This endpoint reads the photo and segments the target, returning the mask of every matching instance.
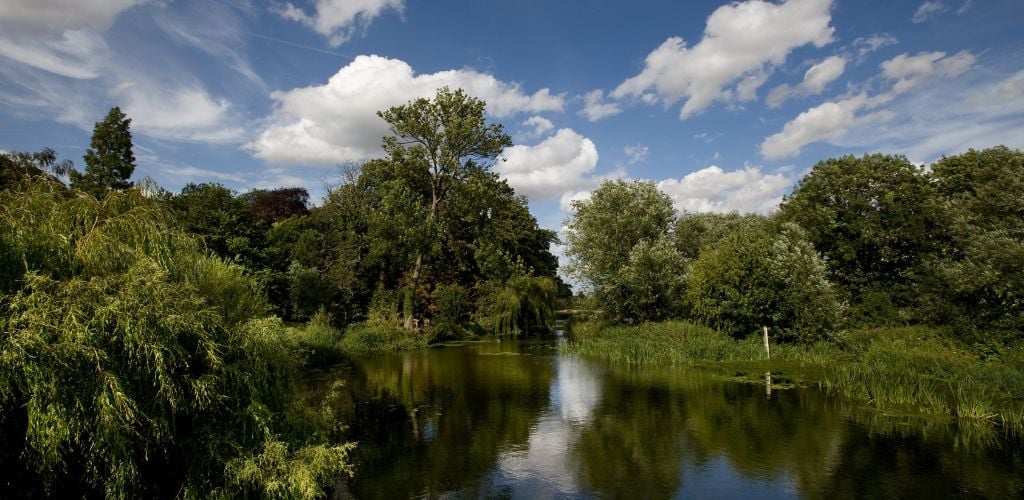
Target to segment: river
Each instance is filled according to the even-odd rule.
[[[1024,445],[985,424],[965,427],[907,416],[885,415],[833,398],[817,388],[774,389],[769,386],[731,381],[711,369],[620,366],[558,353],[554,340],[505,340],[444,346],[418,351],[359,358],[310,375],[307,381],[308,404],[317,404],[333,388],[351,440],[358,442],[355,477],[341,485],[346,494],[356,498],[708,498],[1014,498],[1024,496]]]

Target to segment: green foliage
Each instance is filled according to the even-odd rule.
[[[980,151],[971,150],[961,155],[944,158],[932,166],[931,176],[937,189],[944,198],[943,212],[951,242],[942,252],[927,262],[922,287],[927,298],[923,303],[923,311],[926,318],[957,326],[968,332],[982,331],[984,336],[999,339],[1020,338],[1024,328],[1024,194],[1024,152],[998,147]]]
[[[341,350],[339,345],[344,332],[334,326],[332,318],[324,309],[319,309],[304,327],[297,329],[299,345],[306,350],[306,363],[313,365],[323,365],[335,362],[341,357]]]
[[[42,178],[49,179],[55,182],[60,182],[54,176],[60,176],[69,175],[73,170],[73,163],[69,160],[59,161],[55,152],[52,148],[45,148],[37,153],[17,152],[6,152],[0,153],[0,190],[7,189],[16,189],[20,184]]]
[[[736,212],[726,214],[710,213],[682,213],[675,224],[673,234],[677,248],[682,256],[687,259],[696,259],[702,249],[714,247],[729,235],[747,228],[764,224],[765,217],[757,214],[741,214]]]
[[[798,226],[786,223],[778,231],[770,224],[765,223],[730,234],[716,248],[704,250],[692,266],[687,297],[695,317],[735,336],[744,336],[757,333],[762,326],[768,326],[777,340],[813,341],[826,337],[836,324],[841,308],[831,284],[827,281],[824,264]]]
[[[432,294],[432,300],[435,308],[433,316],[432,324],[436,329],[439,338],[448,338],[459,337],[464,335],[460,325],[464,324],[469,318],[473,305],[468,292],[458,284],[443,284],[437,286]]]
[[[569,272],[578,279],[586,281],[594,287],[594,294],[606,309],[616,315],[633,315],[623,301],[626,297],[623,291],[616,289],[624,268],[628,265],[633,248],[642,241],[656,242],[666,235],[674,217],[671,199],[656,188],[652,181],[606,181],[593,192],[590,201],[573,202],[574,215],[567,223],[567,255],[571,261]],[[675,257],[666,257],[674,262]]]
[[[500,335],[516,335],[529,332],[550,330],[554,321],[554,306],[556,302],[558,290],[557,282],[547,277],[521,276],[512,279],[503,285],[493,282],[484,284],[478,289],[477,310],[477,322],[484,330],[491,331]]]
[[[440,239],[436,229],[445,226],[444,215],[439,209],[443,201],[447,200],[451,192],[466,181],[472,171],[481,168],[485,170],[504,148],[511,145],[511,140],[500,124],[486,123],[484,101],[468,96],[461,88],[453,91],[444,86],[432,100],[422,98],[377,114],[389,124],[392,135],[383,139],[382,144],[392,163],[417,173],[415,179],[429,179],[429,196],[424,192],[423,201],[429,209],[423,226],[426,230],[425,237],[415,253],[410,290],[417,293],[425,253],[429,257],[438,253],[436,244]],[[404,327],[409,330],[412,326],[413,311],[408,311]]]
[[[347,459],[354,445],[350,444],[334,446],[312,446],[291,450],[286,442],[265,442],[261,453],[231,460],[226,466],[226,487],[216,492],[213,496],[227,498],[280,499],[309,499],[326,497],[324,492],[332,489],[340,473],[352,476],[353,470]]]
[[[0,432],[21,448],[9,456],[25,464],[0,464],[7,470],[28,469],[19,479],[27,489],[43,488],[51,496],[162,497],[178,495],[182,488],[199,492],[224,484],[225,463],[280,440],[278,415],[287,412],[298,358],[279,320],[264,317],[268,308],[258,286],[238,267],[206,254],[197,240],[181,232],[173,219],[158,203],[134,189],[110,193],[101,200],[85,194],[69,198],[50,183],[43,182],[17,193],[0,191],[0,241],[14,271],[4,283],[0,309]]]
[[[395,327],[384,329],[375,328],[365,324],[358,323],[348,326],[338,347],[344,352],[355,354],[379,352],[392,352],[425,348],[431,339],[428,335]]]
[[[782,203],[780,213],[783,220],[797,223],[807,231],[808,237],[827,262],[830,280],[846,288],[853,298],[853,310],[856,314],[862,291],[870,287],[874,292],[889,291],[889,300],[899,307],[913,305],[916,297],[912,294],[913,274],[924,258],[935,250],[941,227],[936,209],[935,190],[921,168],[914,166],[905,157],[874,154],[861,157],[848,156],[819,162]],[[888,318],[885,322],[896,322],[900,318]]]
[[[89,193],[98,198],[103,197],[109,190],[123,190],[130,186],[129,180],[136,166],[130,129],[131,120],[117,107],[112,107],[102,122],[96,122],[89,148],[84,156],[85,164],[84,174],[71,170],[71,187]]]
[[[663,319],[679,315],[683,308],[686,270],[687,262],[673,244],[669,237],[664,236],[654,241],[642,240],[633,247],[629,253],[627,262],[621,269],[610,287],[603,294],[606,312],[614,318],[634,319],[642,322]]]

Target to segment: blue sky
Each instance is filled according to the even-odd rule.
[[[318,198],[344,166],[377,157],[385,125],[373,112],[432,93],[441,85],[459,86],[488,101],[491,118],[503,123],[515,142],[495,169],[525,195],[543,225],[558,230],[572,199],[583,199],[604,178],[654,179],[681,210],[769,212],[816,160],[847,153],[880,152],[903,154],[923,164],[945,155],[993,145],[1024,146],[1024,7],[1019,0],[794,0],[771,2],[634,1],[630,2],[552,1],[467,2],[408,0],[311,0],[273,1],[5,0],[0,13],[0,149],[33,151],[49,145],[80,168],[93,126],[115,104],[132,117],[139,177],[148,176],[174,192],[188,182],[219,182],[234,189],[302,185]]]

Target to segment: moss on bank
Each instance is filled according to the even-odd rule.
[[[755,373],[760,383],[765,372],[784,375],[786,379],[824,387],[831,393],[886,412],[908,412],[957,418],[962,421],[991,422],[1019,435],[1024,434],[1024,349],[1019,346],[982,350],[963,344],[946,330],[920,326],[852,331],[843,333],[831,341],[811,344],[771,345],[771,360],[767,359],[760,336],[737,340],[705,327],[681,321],[671,321],[633,326],[607,326],[590,321],[573,325],[571,341],[562,347],[563,351],[620,363],[690,365],[718,368],[742,380]]]

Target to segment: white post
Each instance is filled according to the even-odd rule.
[[[768,327],[764,325],[764,338],[763,336],[764,346],[766,351],[767,359],[770,359],[770,352],[768,332]]]

